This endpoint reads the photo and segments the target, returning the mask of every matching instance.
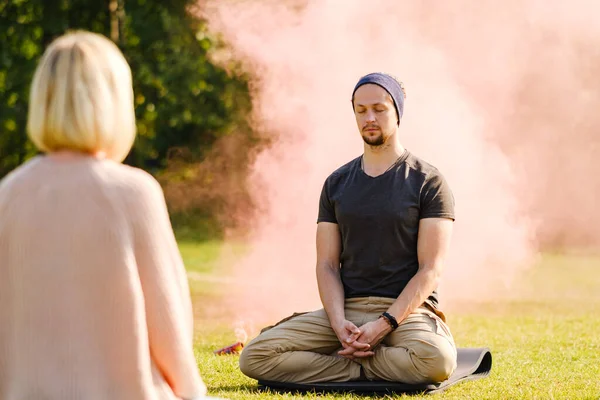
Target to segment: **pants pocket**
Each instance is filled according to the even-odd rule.
[[[449,328],[445,322],[439,317],[435,314],[427,311],[426,315],[435,323],[435,327],[436,331],[437,334],[447,338],[452,344],[454,344],[454,340]]]

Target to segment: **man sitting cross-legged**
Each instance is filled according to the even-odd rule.
[[[364,379],[397,381],[407,383],[431,383],[446,380],[456,367],[456,348],[442,312],[438,310],[437,288],[448,251],[454,217],[454,201],[451,191],[440,172],[434,167],[413,155],[401,145],[398,135],[404,102],[404,90],[401,83],[387,74],[374,73],[362,77],[354,88],[352,103],[358,127],[364,141],[364,154],[339,168],[326,179],[321,194],[316,238],[317,244],[317,282],[324,309],[293,317],[265,331],[249,343],[240,356],[240,369],[246,376],[261,380],[302,383],[339,382]]]

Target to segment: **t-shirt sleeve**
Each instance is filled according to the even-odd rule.
[[[425,181],[423,189],[421,193],[421,219],[428,218],[447,218],[455,220],[454,199],[452,192],[447,182],[441,174],[438,172],[433,174]]]
[[[335,209],[330,197],[330,191],[329,187],[330,185],[330,181],[328,178],[323,185],[320,197],[319,205],[319,209],[317,223],[324,222],[337,223],[337,219],[335,213]]]

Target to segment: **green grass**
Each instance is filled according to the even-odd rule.
[[[600,256],[576,254],[546,254],[533,268],[526,272],[515,290],[518,294],[504,300],[456,305],[448,310],[449,323],[459,347],[490,347],[493,355],[493,367],[491,377],[457,385],[438,395],[432,395],[437,399],[600,399]],[[215,356],[212,351],[237,340],[227,321],[211,320],[211,324],[206,323],[209,313],[201,311],[211,301],[218,302],[219,286],[213,283],[229,271],[218,262],[222,250],[219,242],[192,243],[183,241],[180,245],[186,265],[194,279],[190,279],[196,306],[196,316],[202,329],[196,338],[196,352],[200,370],[211,394],[233,399],[359,399],[382,398],[349,394],[344,395],[280,394],[256,391],[256,381],[242,376],[237,367],[238,356]],[[385,398],[432,398],[432,396],[386,396]],[[234,249],[241,255],[243,245]]]
[[[179,240],[179,248],[187,270],[191,289],[193,296],[199,300],[204,297],[216,298],[222,291],[222,287],[219,283],[223,281],[226,276],[236,257],[240,256],[244,250],[243,244],[229,244],[225,246],[222,241],[214,240],[200,242],[196,242],[187,240]]]

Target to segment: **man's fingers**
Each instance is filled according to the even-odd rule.
[[[355,350],[365,350],[370,348],[370,344],[356,341],[351,341],[353,342],[343,342],[341,343],[344,348],[351,348]]]
[[[351,343],[350,346],[357,350],[366,350],[370,348],[370,344],[366,343],[358,342],[359,341],[355,341]]]
[[[345,347],[344,349],[339,351],[338,354],[344,356],[348,355],[352,355],[356,350],[355,348],[348,346],[349,347]]]
[[[352,355],[357,358],[364,358],[373,356],[375,353],[372,351],[357,351],[352,354]]]
[[[355,333],[360,333],[360,330],[356,325],[349,321],[346,321],[345,326],[346,329],[350,332],[354,334]]]
[[[345,342],[341,342],[343,347],[346,349],[346,348],[350,347],[355,349],[356,350],[365,350],[371,347],[370,343],[365,343],[354,340],[350,342],[347,339]]]
[[[347,342],[350,343],[355,341],[360,337],[361,333],[360,332],[357,334],[352,334],[347,338]]]
[[[362,333],[363,332],[358,331],[358,333],[353,333],[348,336],[345,340],[346,343],[351,343],[355,341],[359,338]]]
[[[353,329],[348,329],[349,333],[350,331],[349,337],[345,340],[349,343],[355,340],[360,336],[362,332],[356,327],[351,328]]]

